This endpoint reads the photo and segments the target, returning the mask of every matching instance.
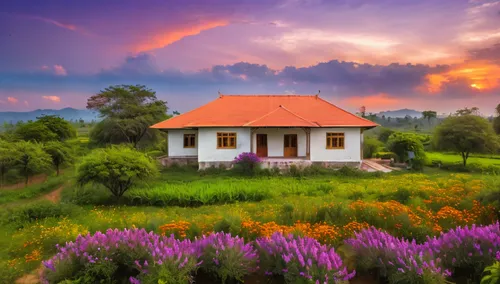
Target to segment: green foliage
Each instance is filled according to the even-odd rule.
[[[76,130],[71,123],[60,117],[55,115],[43,115],[45,116],[37,117],[36,123],[44,125],[48,128],[51,132],[56,134],[57,140],[62,141],[72,138],[76,138]]]
[[[496,110],[496,117],[494,117],[493,122],[493,128],[496,134],[499,135],[500,135],[500,104],[498,104],[495,110]]]
[[[363,158],[372,158],[376,152],[377,153],[382,147],[383,149],[383,143],[377,139],[372,137],[365,137],[363,143]]]
[[[437,113],[438,112],[429,110],[427,111],[423,111],[422,114],[423,118],[428,120],[429,125],[431,124],[431,120],[432,118],[436,118],[437,117]]]
[[[46,141],[57,140],[57,135],[53,132],[45,125],[40,123],[34,122],[29,122],[17,128],[15,132],[18,137],[25,141],[46,142]]]
[[[156,122],[169,118],[166,114],[167,109],[166,102],[157,99],[155,92],[141,85],[117,85],[109,87],[88,99],[87,108],[99,111],[103,121],[98,124],[92,131],[90,137],[95,143],[106,144],[112,143],[112,144],[125,142],[130,143],[136,147],[140,140],[148,133],[152,134],[156,132],[148,128]]]
[[[382,159],[394,159],[396,161],[398,159],[398,155],[392,152],[378,152],[376,153],[375,153],[374,157]]]
[[[500,283],[500,262],[498,261],[493,264],[492,265],[485,268],[484,273],[485,274],[481,280],[480,284],[496,284]]]
[[[9,169],[14,166],[19,156],[19,154],[17,150],[12,143],[7,142],[2,140],[0,140],[0,188],[2,187],[4,182],[4,178]]]
[[[498,145],[497,138],[490,123],[484,118],[474,115],[468,114],[464,115],[447,117],[436,129],[434,135],[434,143],[437,149],[457,152],[461,154],[464,166],[466,166],[468,157],[470,153],[480,153],[491,152],[497,149]]]
[[[421,169],[423,166],[426,158],[423,145],[418,135],[410,133],[393,133],[389,138],[387,146],[389,150],[393,152],[397,155],[399,162],[405,162],[409,160],[408,153],[410,151],[414,152],[415,158],[411,162],[412,167],[415,169]]]
[[[0,212],[0,216],[2,217],[0,222],[10,224],[15,224],[16,228],[20,228],[24,227],[27,223],[47,218],[53,217],[58,218],[70,216],[74,211],[79,209],[79,207],[75,207],[75,205],[67,204],[57,204],[49,201],[43,200],[15,207],[8,208]]]
[[[107,188],[118,199],[131,187],[140,180],[153,177],[158,173],[157,164],[146,155],[140,152],[124,146],[101,149],[96,149],[83,159],[77,170],[77,180],[80,185],[84,185],[90,183],[100,184]]]
[[[72,149],[68,145],[68,144],[57,141],[50,141],[43,145],[43,148],[46,153],[50,155],[52,163],[56,170],[58,176],[60,172],[60,167],[63,165],[67,165],[73,163],[74,157],[72,153]]]
[[[50,156],[43,150],[42,144],[24,141],[19,141],[14,144],[14,148],[18,154],[15,165],[18,169],[20,174],[25,178],[25,183],[27,186],[30,177],[33,175],[45,172],[49,170],[52,161]]]
[[[64,177],[60,176],[61,177],[51,177],[43,183],[39,184],[30,185],[22,189],[23,190],[17,189],[8,189],[10,190],[5,189],[0,191],[0,204],[3,204],[15,201],[33,198],[52,191],[62,185],[63,183],[68,177]]]
[[[381,127],[380,127],[378,136],[378,140],[384,143],[388,143],[387,142],[389,138],[395,131],[389,128]]]

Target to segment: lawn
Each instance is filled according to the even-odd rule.
[[[332,245],[342,250],[344,240],[353,236],[354,232],[372,226],[386,230],[396,236],[416,239],[421,243],[427,235],[435,235],[457,226],[476,224],[491,224],[498,218],[494,208],[488,205],[484,196],[500,187],[500,180],[497,176],[474,174],[458,174],[437,170],[421,173],[402,173],[380,174],[349,172],[341,175],[320,173],[295,176],[276,176],[238,177],[222,172],[200,174],[193,170],[180,168],[164,171],[158,180],[145,182],[126,193],[119,205],[112,205],[114,201],[104,188],[93,186],[82,188],[66,185],[60,204],[39,201],[27,202],[23,205],[0,210],[0,266],[4,272],[0,277],[0,283],[11,283],[20,276],[31,272],[40,266],[42,260],[50,258],[56,251],[56,245],[73,240],[80,234],[92,233],[110,228],[143,228],[156,233],[191,239],[213,231],[222,231],[241,236],[248,242],[278,231],[316,238],[322,243]]]
[[[490,154],[492,155],[480,154],[471,154],[466,162],[469,164],[478,164],[488,166],[492,165],[493,166],[500,166],[500,155],[496,155]],[[446,164],[458,164],[463,162],[461,155],[454,153],[427,152],[426,155],[430,161],[436,160]]]

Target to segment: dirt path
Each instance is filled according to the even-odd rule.
[[[42,174],[31,177],[28,181],[28,185],[40,184],[46,181],[47,179],[47,175],[45,174]],[[16,184],[6,185],[1,187],[0,190],[4,190],[21,189],[25,188],[25,184],[24,182],[20,182]]]
[[[38,199],[51,201],[53,203],[57,203],[60,201],[61,197],[61,193],[64,187],[64,185],[61,185],[61,186],[54,190],[55,191],[49,192],[49,193],[38,198]]]

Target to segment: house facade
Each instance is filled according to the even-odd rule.
[[[156,124],[150,127],[168,131],[168,157],[162,157],[162,164],[195,162],[202,169],[213,166],[230,166],[235,157],[244,152],[255,152],[263,161],[263,167],[286,167],[291,164],[304,165],[316,164],[339,167],[345,165],[358,167],[362,160],[363,138],[363,130],[376,127],[377,124],[348,112],[315,95],[311,96],[287,95],[221,95],[215,100],[198,108]]]

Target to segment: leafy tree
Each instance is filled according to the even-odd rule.
[[[434,142],[437,148],[442,150],[455,151],[459,152],[461,154],[463,161],[465,167],[470,153],[479,153],[490,152],[496,149],[497,145],[497,138],[490,124],[486,119],[478,116],[468,114],[470,115],[452,116],[445,119],[436,129],[434,135]]]
[[[45,125],[41,123],[33,122],[29,122],[24,124],[23,124],[16,129],[15,134],[21,139],[25,141],[29,141],[44,142],[48,141],[57,140],[57,134],[53,132]]]
[[[49,130],[57,135],[59,141],[63,141],[72,138],[76,137],[76,130],[71,123],[58,116],[54,115],[44,115],[46,116],[37,117],[37,121],[33,123],[39,123],[45,125]]]
[[[363,158],[372,158],[374,154],[378,152],[383,146],[383,143],[377,139],[373,137],[365,137],[363,143]]]
[[[479,115],[479,108],[477,107],[473,107],[469,109],[470,108],[465,107],[465,108],[457,110],[455,113],[455,115],[459,116],[470,115]]]
[[[493,127],[496,134],[500,135],[500,104],[498,104],[495,110],[496,110],[496,116],[493,120]]]
[[[88,99],[87,108],[99,111],[101,116],[104,120],[101,125],[100,131],[105,133],[97,135],[108,139],[107,143],[112,143],[112,141],[125,141],[132,144],[136,147],[138,143],[148,131],[149,126],[157,122],[169,118],[166,114],[167,109],[166,102],[157,99],[155,92],[142,85],[118,85],[109,87]]]
[[[436,111],[428,110],[422,112],[423,118],[428,120],[429,126],[431,125],[431,120],[432,118],[436,118],[437,117],[437,113]]]
[[[83,159],[77,170],[77,181],[82,186],[89,183],[93,183],[100,184],[109,189],[114,196],[118,199],[138,180],[145,179],[155,176],[158,171],[156,163],[145,154],[124,146],[114,146],[114,147],[103,149],[97,149],[93,151]]]
[[[73,162],[74,158],[72,153],[72,149],[66,144],[58,141],[51,141],[46,143],[43,147],[44,151],[49,154],[52,160],[52,163],[56,170],[57,176],[59,176],[60,171],[60,167],[65,164],[69,164]]]
[[[13,144],[6,141],[0,140],[0,187],[2,187],[3,186],[5,174],[9,171],[8,170],[14,166],[18,158],[19,154],[15,147],[14,148]]]
[[[27,185],[30,177],[33,175],[47,171],[50,167],[51,163],[51,159],[49,155],[45,152],[44,152],[41,144],[34,142],[23,141],[19,141],[14,144],[15,150],[19,153],[16,160],[15,165],[19,170],[20,174],[25,178],[25,185]]]
[[[382,127],[379,128],[378,140],[382,141],[380,142],[386,143],[391,135],[396,131],[393,130],[388,128]]]
[[[421,169],[423,166],[426,158],[424,148],[421,140],[418,135],[410,133],[403,133],[398,132],[391,134],[388,140],[387,146],[389,150],[397,155],[400,162],[405,162],[409,160],[408,152],[413,152],[415,156],[413,160],[412,166],[416,169]]]

